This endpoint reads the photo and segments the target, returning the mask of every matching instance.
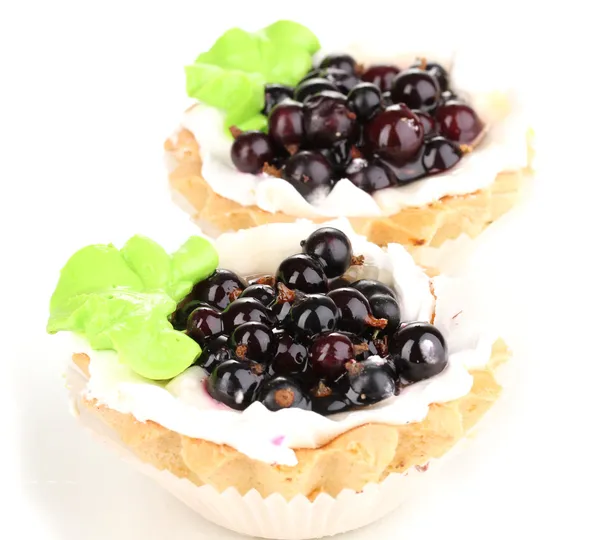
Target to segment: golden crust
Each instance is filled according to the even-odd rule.
[[[335,497],[345,488],[360,492],[367,483],[383,481],[390,473],[401,473],[415,466],[424,466],[433,458],[439,458],[452,448],[483,415],[499,396],[501,389],[492,372],[498,364],[508,358],[508,348],[501,339],[494,344],[491,358],[486,369],[472,371],[474,382],[469,394],[452,402],[430,405],[427,417],[421,422],[397,426],[382,424],[367,424],[350,430],[317,449],[296,449],[298,465],[293,467],[271,465],[252,459],[228,446],[183,436],[153,422],[139,422],[132,415],[120,413],[92,400],[83,399],[83,404],[106,424],[116,431],[124,443],[143,461],[200,485],[210,484],[220,492],[232,486],[243,494],[254,488],[264,497],[278,492],[288,500],[301,493],[312,500],[320,493],[327,493]],[[89,358],[84,354],[75,354],[73,362],[87,375]]]
[[[445,240],[454,239],[464,233],[473,238],[479,234],[491,223],[508,211],[517,201],[524,175],[531,171],[528,167],[522,170],[499,173],[490,187],[470,194],[458,196],[448,196],[428,205],[404,209],[392,216],[365,218],[348,218],[356,232],[367,237],[370,241],[383,246],[394,241],[410,248],[421,246],[439,247]],[[202,176],[202,162],[197,141],[189,130],[181,129],[174,138],[166,140],[164,147],[173,164],[169,177],[171,188],[192,206],[193,219],[202,224],[209,223],[219,232],[244,229],[276,222],[294,222],[297,218],[280,212],[272,213],[263,210],[256,206],[245,206],[216,194]],[[527,133],[527,141],[530,165],[533,158],[532,133]],[[332,218],[318,218],[315,222],[327,221]]]

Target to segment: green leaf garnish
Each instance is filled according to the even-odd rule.
[[[176,308],[178,302],[188,294],[195,283],[209,276],[218,266],[218,255],[212,244],[206,239],[194,236],[189,239],[172,255],[168,255],[161,246],[144,236],[134,236],[119,250],[112,245],[93,245],[82,248],[71,257],[62,270],[59,280],[50,302],[50,315],[47,326],[47,332],[71,331],[83,335],[95,350],[112,349],[118,353],[120,360],[143,377],[158,380],[171,379],[191,365],[200,352],[200,347],[191,338],[173,329],[167,318]]]
[[[186,88],[188,95],[211,106],[225,111],[226,130],[234,124],[236,127],[262,125],[266,123],[255,120],[264,105],[264,86],[267,82],[294,85],[311,69],[312,56],[320,47],[319,41],[309,29],[298,23],[283,20],[276,22],[257,32],[251,33],[239,28],[232,28],[219,37],[210,50],[199,55],[194,63],[185,67],[186,79]]]

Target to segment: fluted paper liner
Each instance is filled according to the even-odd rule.
[[[100,442],[114,451],[124,460],[134,466],[207,520],[225,528],[245,535],[282,540],[299,540],[325,537],[360,528],[378,520],[399,507],[409,496],[413,497],[421,485],[428,480],[428,473],[414,468],[403,474],[391,474],[380,484],[369,484],[359,493],[344,489],[336,498],[321,493],[313,502],[300,494],[288,502],[279,493],[263,498],[254,489],[243,496],[233,487],[220,493],[210,485],[198,486],[165,470],[161,471],[139,460],[111,429],[102,422],[81,404],[81,396],[86,384],[86,379],[72,364],[67,370],[66,379],[74,413],[81,424]],[[430,466],[438,468],[444,460],[431,460]]]

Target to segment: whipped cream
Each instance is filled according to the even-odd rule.
[[[206,375],[202,368],[193,366],[166,384],[144,379],[119,362],[115,351],[93,351],[86,341],[77,336],[71,335],[71,351],[87,353],[90,358],[90,377],[84,394],[119,412],[131,414],[140,421],[151,420],[181,434],[230,446],[252,458],[269,463],[292,466],[297,463],[294,449],[319,447],[350,429],[368,423],[404,424],[424,420],[430,404],[450,401],[466,395],[471,390],[472,380],[469,370],[487,365],[495,336],[486,334],[481,310],[468,295],[468,283],[438,276],[432,280],[435,297],[431,291],[429,278],[415,263],[402,246],[393,244],[383,249],[355,234],[346,218],[325,224],[344,230],[351,239],[355,253],[364,255],[366,262],[359,277],[379,279],[393,287],[398,293],[403,321],[429,321],[435,312],[434,322],[446,337],[449,350],[449,364],[441,374],[405,388],[401,394],[371,407],[326,417],[310,411],[289,409],[272,412],[256,401],[244,411],[234,411],[212,399],[207,393],[204,383]],[[222,235],[214,241],[220,254],[219,266],[231,269],[242,275],[274,272],[282,259],[299,251],[299,242],[320,226],[307,220],[286,224],[272,224]]]
[[[366,65],[377,63],[392,63],[404,69],[420,56],[437,61],[450,71],[453,88],[458,95],[466,97],[487,126],[487,134],[475,151],[464,156],[457,166],[447,172],[422,179],[407,185],[389,188],[368,194],[352,184],[348,179],[341,179],[328,194],[322,193],[307,201],[288,183],[267,174],[254,175],[240,172],[233,165],[230,155],[231,141],[224,132],[224,117],[220,111],[202,104],[196,104],[184,114],[180,125],[193,133],[199,144],[203,163],[202,176],[216,193],[245,206],[255,205],[268,212],[274,213],[279,211],[289,215],[306,218],[327,217],[367,217],[393,215],[405,207],[417,207],[432,203],[445,196],[469,194],[491,185],[500,171],[517,170],[527,166],[526,125],[518,93],[506,83],[511,80],[509,68],[503,69],[501,62],[488,57],[483,58],[471,49],[457,49],[449,56],[447,47],[436,50],[418,49],[412,41],[402,55],[389,53],[402,48],[399,43],[378,42],[368,45],[356,43],[340,49],[349,52]]]

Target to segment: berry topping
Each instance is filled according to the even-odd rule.
[[[439,330],[430,324],[422,322],[413,322],[403,326],[395,332],[389,342],[389,351],[399,375],[408,381],[415,382],[432,377],[443,371],[448,362],[448,354],[445,340]]]
[[[190,300],[186,298],[180,304],[175,312],[170,316],[170,321],[174,329],[179,330],[185,330],[187,327],[187,321],[192,311],[201,306],[207,306],[209,305],[199,300]]]
[[[268,135],[258,131],[249,131],[237,136],[231,148],[231,158],[236,168],[242,172],[256,174],[262,171],[264,165],[272,160],[274,156],[274,152],[271,141]]]
[[[437,134],[437,126],[435,121],[433,117],[429,114],[422,111],[414,110],[413,112],[418,118],[421,122],[423,126],[424,134],[424,138],[426,139]]]
[[[352,405],[345,395],[324,385],[321,388],[326,390],[316,391],[321,395],[316,396],[313,392],[313,398],[312,402],[313,410],[321,415],[326,416],[337,413],[343,412],[351,408]]]
[[[275,339],[269,326],[259,322],[247,322],[234,329],[230,337],[229,342],[230,347],[236,359],[240,360],[248,360],[265,364],[273,357]]]
[[[387,335],[391,335],[398,327],[400,323],[400,310],[399,305],[396,299],[387,294],[373,294],[369,299],[372,315],[377,320],[383,320],[387,321],[387,325],[379,328],[378,336]]]
[[[265,87],[265,105],[262,111],[263,114],[268,116],[273,108],[278,104],[288,98],[292,99],[294,90],[292,87],[278,84],[267,84]]]
[[[419,60],[410,67],[415,68],[419,68],[425,70],[436,79],[440,88],[442,92],[448,90],[449,84],[449,79],[447,71],[439,64],[434,62],[421,61]]]
[[[342,94],[348,94],[354,87],[360,83],[359,79],[355,74],[336,68],[326,68],[328,69],[321,70],[318,75],[321,78],[331,81]]]
[[[424,145],[416,155],[409,161],[400,165],[388,160],[382,159],[381,160],[390,171],[395,178],[397,184],[404,185],[424,177],[426,173],[423,163],[423,157],[425,149]]]
[[[371,356],[377,355],[381,355],[379,350],[378,350],[374,340],[352,334],[348,335],[353,343],[354,349],[354,353],[356,361],[360,362],[365,360]]]
[[[369,194],[370,193],[382,189],[395,186],[397,184],[395,176],[391,168],[381,160],[376,158],[372,162],[359,158],[353,161],[346,170],[346,174],[350,182]]]
[[[222,316],[224,330],[226,334],[231,334],[235,328],[245,323],[253,321],[269,324],[273,321],[273,316],[271,312],[257,300],[253,298],[239,298],[233,302],[223,311]]]
[[[464,144],[469,144],[476,140],[476,139],[482,131],[484,126],[483,123],[472,108],[465,104],[457,101],[449,101],[442,106],[437,110],[436,117],[440,127],[440,134],[445,137],[453,141]]]
[[[333,332],[316,338],[309,351],[309,358],[313,369],[316,374],[329,380],[333,381],[343,374],[345,364],[354,360],[354,346],[349,337],[341,333]]]
[[[308,238],[301,242],[303,252],[319,262],[325,273],[328,278],[333,278],[342,275],[349,268],[353,261],[352,245],[348,237],[341,231],[337,229],[329,227],[324,227],[310,234]]]
[[[274,302],[276,298],[276,294],[274,289],[271,285],[256,283],[248,286],[241,294],[238,298],[254,298],[258,301],[265,306],[269,306]]]
[[[340,288],[349,287],[351,283],[351,281],[342,276],[336,278],[328,280],[328,287],[329,291],[332,291]]]
[[[298,384],[292,379],[283,376],[279,376],[269,380],[261,387],[258,399],[267,408],[272,411],[276,411],[289,408],[298,408],[306,410],[311,410],[311,401],[309,396],[305,394]]]
[[[329,80],[318,77],[303,80],[296,88],[294,94],[294,99],[299,102],[304,102],[309,97],[324,91],[333,91],[337,92],[338,90],[337,86]]]
[[[391,90],[393,81],[395,77],[400,71],[396,66],[380,64],[382,65],[373,65],[364,72],[361,77],[363,81],[372,83],[379,87],[383,93]]]
[[[303,105],[293,100],[285,100],[274,107],[269,115],[268,124],[268,131],[271,138],[281,149],[292,145],[300,145],[303,141],[304,134],[303,127]]]
[[[424,169],[430,174],[434,174],[446,171],[451,168],[459,162],[462,156],[462,152],[457,144],[452,142],[445,138],[437,136],[426,141],[422,160]]]
[[[276,349],[270,367],[270,372],[275,374],[286,375],[301,373],[307,371],[308,353],[306,347],[288,333],[284,331],[276,335]]]
[[[362,362],[349,363],[345,366],[348,373],[348,378],[349,386],[346,396],[351,403],[360,406],[373,404],[388,398],[394,395],[396,385],[395,384],[393,371],[385,360],[376,357],[372,357]]]
[[[354,58],[347,54],[331,54],[324,57],[321,62],[319,66],[321,68],[334,68],[342,70],[348,73],[354,73],[356,69],[356,62]]]
[[[375,280],[363,279],[353,282],[351,285],[351,287],[361,292],[369,301],[375,295],[381,294],[390,296],[390,297],[395,299],[396,295],[394,291],[389,287],[383,283]]]
[[[236,296],[235,295],[242,292],[247,286],[246,282],[234,273],[224,269],[217,269],[213,274],[203,281],[194,286],[189,296],[191,298],[211,305],[219,309],[225,309]]]
[[[250,362],[239,362],[235,360],[229,360],[217,366],[212,372],[207,381],[206,388],[210,396],[235,410],[244,410],[255,400],[259,387],[264,379],[264,368],[261,364],[257,364]]]
[[[350,163],[352,159],[352,143],[348,140],[340,140],[333,143],[328,148],[319,148],[317,151],[326,158],[333,169],[335,173],[342,173]]]
[[[338,330],[349,332],[356,335],[361,335],[369,328],[385,329],[388,324],[387,318],[374,316],[368,301],[366,297],[360,292],[353,288],[347,287],[328,292],[328,296],[332,299],[339,310],[340,316],[337,326]],[[385,296],[385,298],[393,302],[396,302],[389,297]]]
[[[309,143],[317,147],[327,147],[343,139],[351,138],[354,132],[356,115],[347,108],[345,97],[336,92],[321,92],[306,99],[304,105],[304,130]]]
[[[392,83],[391,94],[392,100],[396,103],[405,103],[410,109],[414,109],[429,112],[435,109],[440,98],[441,92],[437,79],[427,72],[417,68],[411,68],[397,75]]]
[[[305,297],[292,305],[289,316],[290,320],[290,328],[299,336],[303,338],[311,338],[316,335],[325,332],[329,332],[335,329],[339,316],[337,307],[333,301],[326,296],[316,294],[312,294]]]
[[[233,360],[233,356],[228,344],[228,337],[224,335],[220,335],[210,340],[203,348],[199,357],[193,365],[202,366],[210,375],[217,366],[229,360]]]
[[[188,318],[187,325],[187,334],[200,344],[202,344],[223,332],[223,324],[221,318],[221,313],[211,306],[206,305],[198,307],[192,311]]]
[[[282,178],[290,183],[302,196],[306,198],[317,188],[329,188],[333,180],[333,169],[328,160],[322,155],[316,152],[308,151],[301,151],[290,157],[282,171]]]
[[[404,104],[390,106],[384,111],[377,114],[366,126],[365,136],[368,144],[373,152],[377,153],[398,164],[403,164],[416,154],[423,143],[424,135],[423,127],[417,116]]]
[[[361,122],[365,122],[371,119],[381,108],[381,91],[376,85],[369,83],[362,83],[355,86],[348,94],[348,108],[355,113],[357,118]]]
[[[320,263],[309,256],[305,254],[297,254],[284,259],[281,263],[276,273],[277,280],[284,284],[287,288],[296,289],[308,294],[327,292],[327,279],[323,268]]]

